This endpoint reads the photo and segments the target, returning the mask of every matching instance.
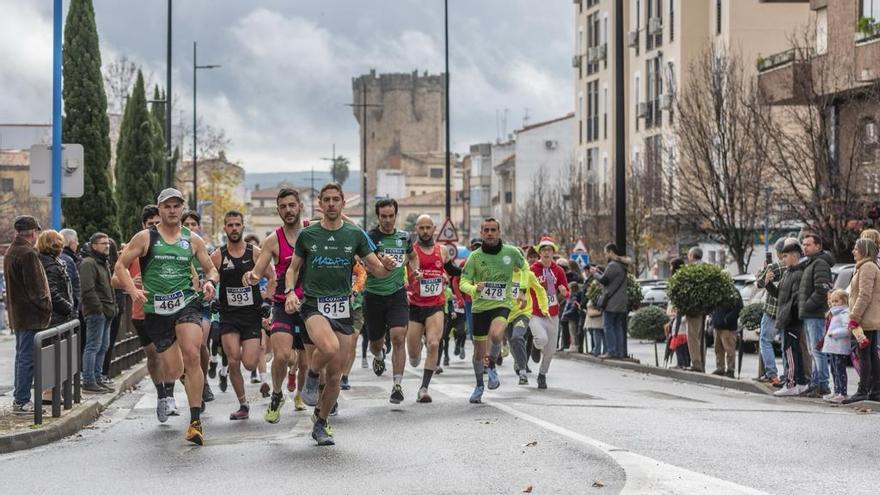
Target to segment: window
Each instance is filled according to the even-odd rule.
[[[587,82],[587,114],[586,118],[587,122],[586,126],[587,130],[586,141],[591,142],[597,140],[599,136],[598,118],[599,112],[598,106],[599,102],[598,93],[598,80]]]
[[[662,113],[660,109],[660,99],[662,92],[662,72],[661,70],[662,62],[659,56],[646,61],[646,70],[647,74],[646,85],[646,104],[647,110],[645,114],[645,127],[649,129],[655,127],[662,125]]]
[[[430,171],[430,177],[433,178],[443,178],[444,176],[444,170],[441,168],[431,168]]]
[[[669,10],[668,21],[669,38],[670,42],[673,42],[675,33],[674,30],[674,21],[675,17],[674,8],[675,0],[669,0]]]
[[[607,139],[608,106],[609,103],[607,83],[603,88],[603,138]]]
[[[635,20],[634,31],[638,32],[641,28],[641,4],[640,0],[635,0],[635,7],[634,9],[635,15],[634,22]],[[635,52],[637,56],[639,53],[639,44],[640,43],[636,42],[635,47]]]
[[[2,178],[2,182],[0,182],[0,192],[6,193],[14,191],[14,179],[10,178]]]
[[[589,75],[596,73],[599,69],[599,59],[598,48],[600,44],[600,21],[598,12],[594,12],[587,17],[587,55],[586,59],[587,65],[586,73]]]
[[[715,5],[715,11],[716,9],[715,16],[716,26],[715,32],[716,30],[716,35],[720,35],[722,31],[722,0],[716,0]]]
[[[816,10],[816,38],[815,45],[817,54],[824,54],[827,52],[828,34],[828,15],[827,17],[828,9],[826,8]]]
[[[649,50],[659,47],[662,43],[662,0],[647,0],[646,33],[646,49]]]
[[[663,182],[662,177],[663,171],[662,160],[662,135],[655,135],[645,138],[645,144],[646,150],[645,157],[644,170],[641,176],[641,194],[645,201],[646,206],[651,207],[661,206],[663,197]]]
[[[638,131],[639,129],[639,120],[641,116],[639,107],[640,105],[640,76],[636,74],[635,81],[633,88],[634,88],[634,95],[635,117],[634,121],[635,125],[635,130]]]
[[[880,0],[861,0],[861,17],[870,17],[874,18],[875,22],[880,20]]]
[[[506,191],[504,195],[504,200],[505,204],[510,204],[512,203],[513,193],[510,191]]]

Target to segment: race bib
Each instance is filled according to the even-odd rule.
[[[511,295],[513,299],[514,299],[518,298],[520,290],[520,286],[519,283],[513,283],[511,289]]]
[[[404,265],[406,257],[405,249],[401,248],[385,248],[384,251],[385,255],[389,257],[395,261],[396,267],[400,267]]]
[[[251,287],[226,287],[227,303],[230,306],[240,307],[253,306],[253,291]]]
[[[548,306],[554,306],[558,304],[557,298],[556,294],[548,294]]]
[[[177,291],[170,294],[158,294],[154,295],[154,313],[160,315],[173,315],[183,307],[184,299],[184,295],[182,291]]]
[[[322,297],[317,299],[317,304],[320,314],[330,319],[345,319],[350,318],[350,304],[349,297],[345,296],[340,297]]]
[[[420,284],[419,293],[421,297],[432,297],[439,296],[443,291],[443,286],[441,278],[432,278],[428,279],[421,279]]]
[[[488,282],[484,284],[484,288],[480,291],[479,295],[480,299],[495,301],[504,301],[507,285],[507,283]]]

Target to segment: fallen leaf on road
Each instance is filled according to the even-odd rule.
[[[592,487],[595,488],[599,488],[604,487],[604,484],[598,481],[594,481],[592,484]]]
[[[538,442],[537,441],[533,441],[523,445],[525,447],[531,447],[536,446]]]
[[[532,493],[533,487],[532,485],[528,485],[522,492],[523,493]]]

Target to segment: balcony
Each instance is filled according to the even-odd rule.
[[[767,103],[773,105],[789,105],[801,103],[809,94],[809,89],[812,82],[811,66],[809,61],[797,59],[794,50],[787,50],[758,60],[757,64],[758,72],[758,86],[762,99]]]
[[[868,34],[856,31],[857,38],[860,34],[862,39],[856,38],[854,63],[855,78],[860,82],[873,82],[880,78],[880,29]]]

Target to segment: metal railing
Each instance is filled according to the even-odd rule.
[[[42,424],[43,414],[41,400],[43,389],[52,388],[52,417],[60,417],[62,402],[65,410],[71,409],[74,403],[81,403],[81,383],[80,374],[82,362],[79,350],[81,337],[79,320],[73,320],[60,325],[38,332],[34,337],[33,359],[34,365],[34,382],[33,387],[35,403],[34,412],[34,425]]]

